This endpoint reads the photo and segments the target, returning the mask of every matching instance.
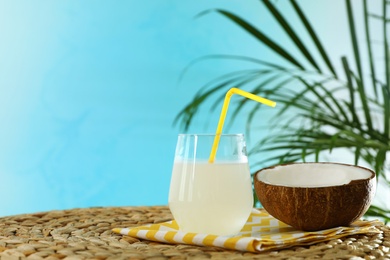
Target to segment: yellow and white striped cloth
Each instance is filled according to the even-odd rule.
[[[183,244],[205,246],[213,246],[242,251],[259,252],[276,249],[280,249],[300,245],[307,245],[326,241],[339,238],[345,236],[357,234],[380,233],[381,231],[375,227],[379,221],[357,221],[348,227],[340,227],[314,232],[306,232],[297,230],[290,226],[276,219],[270,215],[264,210],[253,209],[251,214],[241,232],[235,236],[219,236],[207,234],[187,233],[180,230],[175,220],[161,223],[129,228],[114,228],[113,232],[142,239],[173,244]]]

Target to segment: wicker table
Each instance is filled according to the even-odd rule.
[[[381,225],[382,234],[366,236],[362,235],[348,237],[306,247],[296,247],[278,251],[255,254],[225,250],[220,248],[202,247],[183,245],[169,245],[140,240],[133,238],[116,234],[110,230],[115,227],[128,227],[151,223],[156,223],[170,220],[172,217],[168,208],[164,206],[154,207],[112,207],[77,209],[18,215],[0,218],[0,259],[7,259],[203,259],[207,258],[218,259],[303,259],[307,258],[350,259],[390,259],[390,227]]]

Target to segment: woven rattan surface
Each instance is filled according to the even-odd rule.
[[[386,226],[381,226],[382,234],[351,236],[305,247],[295,247],[283,250],[256,254],[226,250],[218,248],[163,244],[141,240],[113,233],[111,229],[115,227],[128,227],[170,220],[172,217],[168,208],[164,206],[155,207],[115,207],[76,209],[19,215],[0,218],[0,259],[157,259],[203,259],[207,258],[218,259],[317,259],[390,259],[390,228]]]

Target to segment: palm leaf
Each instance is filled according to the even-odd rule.
[[[366,120],[367,125],[369,129],[372,129],[372,121],[371,116],[370,109],[368,105],[368,99],[367,99],[364,87],[364,83],[362,79],[357,77],[352,74],[352,75],[356,82],[358,93],[359,94],[362,105],[363,110]]]
[[[258,65],[263,65],[270,68],[277,70],[282,70],[280,71],[286,70],[285,68],[277,64],[270,62],[253,58],[254,57],[248,57],[240,55],[226,55],[221,54],[217,55],[206,55],[196,59],[190,62],[182,71],[179,76],[179,78],[178,82],[180,83],[189,69],[198,63],[201,62],[214,59],[221,59],[232,60],[243,61],[251,63]]]
[[[359,77],[356,78],[358,89],[359,96],[364,109],[365,118],[369,129],[372,129],[372,122],[367,103],[365,89],[364,85],[362,69],[360,56],[357,37],[352,7],[350,0],[346,0],[347,18],[348,16],[349,27],[351,36],[351,40],[353,48],[354,55]]]
[[[382,92],[384,104],[383,103],[383,108],[384,126],[384,133],[387,138],[390,138],[390,92],[387,86],[382,86]]]
[[[367,50],[368,54],[368,58],[371,75],[372,86],[374,90],[375,96],[378,97],[378,91],[376,85],[376,74],[374,65],[372,49],[369,22],[369,15],[367,3],[367,0],[363,0],[364,18],[364,25],[366,37]]]
[[[308,20],[296,1],[294,0],[290,0],[290,2],[301,21],[309,34],[315,45],[320,54],[328,68],[332,73],[335,77],[337,79],[338,77],[333,65],[332,64],[329,57],[326,52],[325,49],[321,43],[315,31]]]
[[[367,216],[374,217],[380,217],[384,220],[385,224],[386,224],[390,223],[390,210],[384,210],[381,208],[377,206],[373,205],[372,204],[365,215]]]
[[[303,55],[316,70],[321,73],[321,70],[312,56],[304,44],[293,29],[288,22],[281,14],[273,5],[269,0],[263,0],[262,2],[264,3],[266,7],[273,16],[284,30],[293,42]]]
[[[350,32],[351,39],[353,50],[355,60],[358,72],[358,75],[362,78],[363,78],[362,69],[359,51],[358,42],[357,38],[355,25],[353,12],[352,7],[350,0],[345,0],[347,12],[348,21]]]
[[[350,96],[348,106],[352,116],[352,122],[354,122],[356,124],[360,124],[360,121],[356,113],[355,96],[354,97],[355,91],[353,85],[350,68],[346,57],[343,57],[341,58],[345,74],[347,79],[347,83],[346,85]]]
[[[230,12],[224,10],[218,9],[213,10],[221,14],[229,19],[253,36],[258,40],[264,44],[280,56],[295,66],[303,70],[304,68],[290,53],[262,32],[255,27],[236,15]],[[209,12],[211,10],[204,12],[200,15],[203,15]]]
[[[389,61],[390,63],[389,54],[389,47],[387,35],[387,9],[386,2],[387,1],[383,0],[383,7],[382,5],[383,13],[383,30],[384,44],[385,66],[385,84],[387,87],[387,93],[390,92],[390,66]],[[386,96],[386,91],[383,91],[384,109],[384,131],[387,136],[390,137],[390,104],[389,99],[387,94]]]
[[[318,105],[322,104],[325,107],[336,117],[338,117],[339,114],[336,112],[333,106],[333,102],[332,103],[332,104],[328,102],[326,98],[329,98],[331,101],[334,101],[334,98],[332,94],[328,91],[325,92],[325,95],[322,94],[317,91],[316,87],[320,87],[323,85],[319,84],[310,85],[312,84],[310,84],[304,79],[300,77],[298,79],[302,82],[304,86],[314,94],[318,99],[319,100],[315,101]],[[335,106],[341,109],[341,106]]]

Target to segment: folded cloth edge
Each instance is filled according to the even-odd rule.
[[[351,227],[340,227],[329,230],[335,231],[334,235],[328,236],[324,235],[320,236],[315,232],[306,232],[308,235],[302,239],[297,239],[293,242],[289,241],[285,242],[276,240],[270,241],[261,237],[243,236],[224,237],[206,234],[187,233],[177,230],[162,230],[164,231],[150,229],[151,226],[157,227],[164,224],[169,224],[174,221],[169,221],[156,224],[150,224],[136,227],[126,228],[115,228],[111,230],[116,233],[150,241],[174,244],[182,244],[202,246],[213,246],[240,251],[255,252],[261,252],[278,249],[283,249],[295,246],[305,246],[332,240],[351,235],[382,233],[376,226],[382,222],[376,221],[359,221],[364,224],[363,226]]]

